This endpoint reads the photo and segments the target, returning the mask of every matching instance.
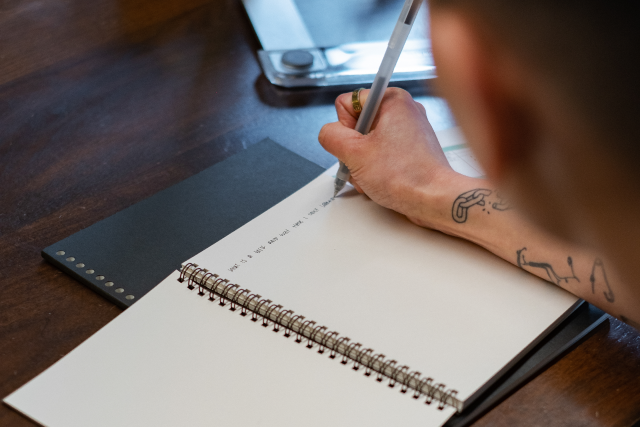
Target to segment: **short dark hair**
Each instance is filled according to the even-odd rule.
[[[595,131],[619,158],[633,162],[635,171],[639,169],[636,162],[640,159],[640,38],[640,2],[636,1],[558,0],[429,0],[432,8],[457,8],[479,22],[515,52],[559,93],[578,115],[589,129]]]

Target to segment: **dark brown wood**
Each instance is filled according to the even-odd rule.
[[[13,0],[0,5],[0,397],[4,397],[46,369],[119,314],[120,310],[44,262],[39,250],[193,174],[268,136],[321,164],[329,165],[332,160],[317,144],[316,137],[321,124],[335,119],[332,91],[287,91],[274,88],[263,78],[254,53],[259,46],[239,1],[169,0],[53,0],[49,1]],[[476,425],[606,425],[627,426],[640,417],[640,337],[636,331],[614,320],[610,329],[603,327],[590,339],[479,421]],[[6,406],[0,404],[0,425],[26,426],[35,425]]]
[[[501,405],[473,425],[479,427],[504,427],[518,425],[563,426],[630,426],[640,418],[640,337],[636,330],[615,319],[609,323],[601,325],[593,336],[546,371],[507,399]]]

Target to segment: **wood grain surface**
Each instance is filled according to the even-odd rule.
[[[239,0],[89,0],[8,0],[0,3],[0,397],[5,397],[61,358],[120,313],[119,309],[44,262],[40,255],[41,249],[132,204],[186,178],[268,136],[309,159],[328,167],[334,160],[317,145],[316,135],[323,123],[336,120],[332,102],[338,92],[312,90],[286,91],[271,86],[262,75],[254,52],[260,47]],[[477,422],[477,426],[629,426],[640,417],[640,334],[613,318],[584,343]],[[35,424],[4,405],[0,405],[0,426],[31,426]],[[425,97],[428,92],[418,87],[411,92]]]

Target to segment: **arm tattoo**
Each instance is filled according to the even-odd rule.
[[[574,271],[572,258],[570,257],[567,258],[567,263],[571,270],[571,276],[559,276],[555,271],[552,265],[548,263],[540,262],[526,261],[524,252],[528,249],[525,247],[517,251],[517,261],[518,267],[524,269],[525,265],[532,268],[540,268],[545,270],[548,276],[550,281],[555,282],[558,286],[563,280],[566,284],[570,280],[575,280],[580,282]]]
[[[499,211],[503,211],[511,209],[511,207],[506,200],[502,197],[500,193],[496,193],[496,197],[498,198],[498,201],[492,204],[492,208]]]
[[[493,194],[493,190],[478,188],[466,192],[459,195],[454,202],[452,208],[452,217],[455,222],[460,223],[465,223],[468,218],[468,211],[471,207],[476,206],[486,207],[482,209],[490,215],[489,206],[495,211],[504,211],[511,208],[499,194],[495,194],[496,200],[494,201],[487,199]]]
[[[613,303],[615,299],[614,294],[609,284],[604,267],[602,260],[597,257],[593,265],[591,274],[590,279],[592,289],[592,293],[595,294],[595,286],[596,282],[600,283],[603,282],[607,289],[607,291],[603,291],[603,294],[608,302]]]

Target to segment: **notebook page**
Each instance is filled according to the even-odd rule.
[[[376,426],[396,425],[439,426],[453,413],[451,409],[439,411],[398,391],[399,387],[391,389],[326,357],[267,329],[198,295],[178,281],[174,273],[134,305],[46,371],[5,399],[6,403],[43,425],[51,427],[120,426],[287,426],[367,425]]]
[[[416,226],[399,214],[380,207],[353,190],[333,199],[333,174],[329,171],[281,203],[189,261],[263,296],[362,344],[364,348],[371,348],[458,391],[462,401],[473,394],[572,308],[577,301],[576,297],[515,267],[473,244]]]
[[[452,169],[461,174],[471,177],[484,177],[484,173],[480,167],[475,156],[467,145],[465,140],[459,127],[453,127],[446,129],[435,131],[439,142]]]

